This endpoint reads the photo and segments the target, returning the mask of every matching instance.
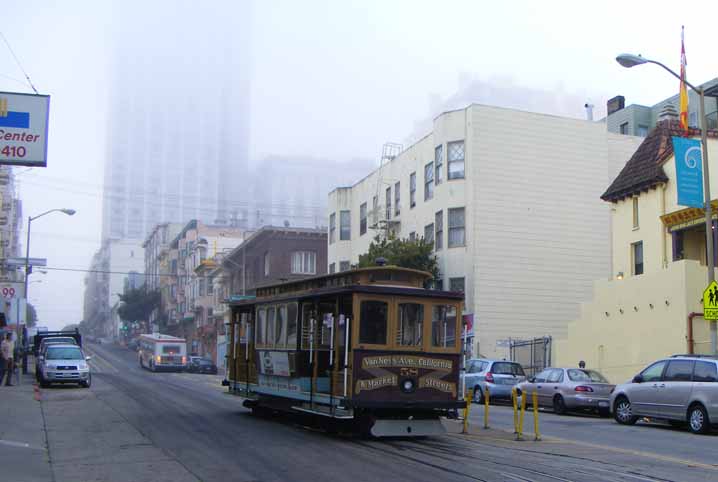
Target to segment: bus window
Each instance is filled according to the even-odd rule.
[[[456,306],[452,305],[434,305],[432,312],[432,346],[437,347],[456,347]]]
[[[424,319],[424,305],[415,303],[400,303],[398,306],[398,324],[397,343],[402,346],[421,346],[422,342],[422,330]]]
[[[276,317],[275,344],[277,347],[286,348],[287,319],[287,305],[281,305],[277,307]]]
[[[320,327],[319,338],[319,348],[329,348],[331,342],[332,326],[334,322],[334,312],[336,309],[336,301],[324,301],[319,303],[319,311],[322,322]]]
[[[257,346],[262,346],[265,344],[266,322],[266,308],[261,308],[257,310],[258,321],[257,319],[256,338],[255,342]]]
[[[287,347],[290,349],[296,349],[297,337],[297,303],[290,303],[287,307]]]
[[[360,326],[359,343],[385,345],[387,342],[387,325],[388,305],[385,301],[361,301],[360,316]]]
[[[266,345],[271,347],[275,345],[276,331],[276,327],[275,323],[276,317],[276,309],[273,305],[267,308],[266,339]]]

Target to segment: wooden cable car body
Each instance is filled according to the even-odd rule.
[[[430,275],[422,271],[393,267],[377,267],[360,269],[257,288],[256,297],[229,303],[231,310],[228,357],[230,391],[246,398],[244,405],[255,410],[273,410],[308,413],[334,420],[349,421],[376,436],[431,435],[445,433],[439,418],[465,406],[460,385],[462,323],[461,318],[463,295],[459,293],[424,289],[424,285]]]

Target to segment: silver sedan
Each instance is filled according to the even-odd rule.
[[[571,410],[589,410],[598,412],[602,416],[609,416],[610,396],[615,385],[611,384],[597,371],[588,369],[572,368],[548,368],[518,386],[520,392],[527,395],[527,406],[531,405],[533,391],[537,393],[539,406],[550,407],[558,414],[563,414]]]

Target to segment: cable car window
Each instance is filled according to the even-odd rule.
[[[275,342],[276,347],[286,348],[287,319],[287,305],[281,305],[277,307],[276,316],[276,321]]]
[[[267,309],[266,334],[265,332],[266,340],[266,346],[274,346],[275,338],[276,326],[275,328],[276,311],[275,307],[272,306]]]
[[[422,340],[422,329],[424,321],[424,305],[415,303],[400,303],[398,306],[398,315],[399,320],[397,338],[398,344],[402,346],[421,346]]]
[[[432,346],[446,348],[456,346],[456,306],[452,305],[434,305],[432,312]]]
[[[258,319],[257,323],[256,336],[256,345],[260,346],[265,344],[266,322],[266,308],[261,308],[257,310]]]
[[[297,341],[297,303],[290,303],[287,307],[287,347],[290,349],[295,349]]]
[[[388,303],[380,301],[361,301],[359,343],[374,344],[385,345],[387,341]]]

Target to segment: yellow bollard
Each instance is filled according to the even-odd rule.
[[[488,429],[489,427],[488,421],[489,417],[490,390],[488,386],[486,386],[485,389],[484,401],[485,401],[484,423],[484,429]]]
[[[462,430],[463,435],[468,433],[468,424],[470,408],[472,401],[473,392],[469,391],[466,398],[466,407],[464,411],[463,432]]]
[[[513,388],[512,389],[512,398],[513,414],[514,430],[514,434],[518,434],[518,417],[517,392],[517,388],[515,387]]]
[[[534,391],[532,395],[533,406],[534,418],[534,423],[535,441],[541,441],[539,430],[539,422],[538,418],[539,414],[538,409],[538,400],[537,391]]]
[[[526,404],[526,393],[522,393],[521,406],[521,411],[519,417],[519,426],[518,439],[521,440],[523,435],[523,426]]]

